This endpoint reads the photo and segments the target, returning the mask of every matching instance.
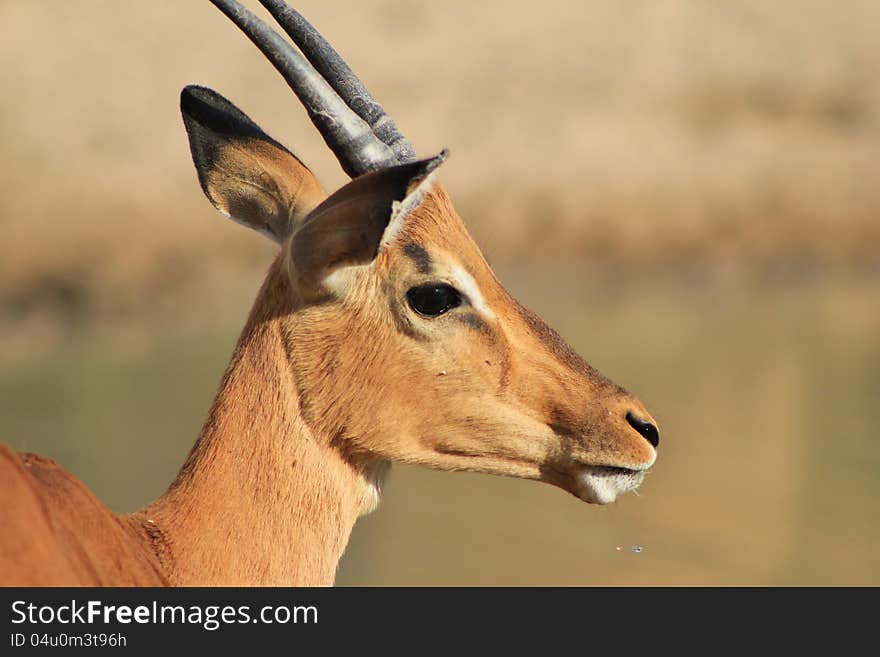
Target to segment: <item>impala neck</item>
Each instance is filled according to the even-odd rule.
[[[266,280],[232,358],[199,439],[169,491],[138,516],[152,540],[153,547],[168,572],[172,585],[333,585],[337,565],[356,519],[369,505],[373,489],[361,469],[344,457],[326,437],[314,435],[299,416],[299,399],[282,330],[282,321],[291,321],[292,299],[286,278],[277,260]]]

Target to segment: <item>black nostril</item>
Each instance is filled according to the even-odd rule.
[[[656,448],[659,444],[660,439],[658,430],[656,426],[650,422],[638,417],[631,412],[626,413],[626,421],[653,446]]]

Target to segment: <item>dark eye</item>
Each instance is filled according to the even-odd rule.
[[[459,292],[452,287],[444,283],[430,283],[411,288],[407,293],[407,298],[410,305],[418,314],[428,317],[436,317],[460,305],[462,300]]]

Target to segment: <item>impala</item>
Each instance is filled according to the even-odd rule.
[[[510,476],[547,482],[591,503],[608,504],[623,492],[635,490],[655,460],[659,436],[655,423],[637,399],[593,369],[538,317],[523,307],[500,285],[435,176],[447,153],[417,160],[409,142],[337,54],[307,21],[280,0],[261,0],[299,50],[235,0],[212,0],[266,55],[298,97],[352,181],[328,196],[309,169],[233,104],[210,89],[191,85],[181,92],[181,109],[200,186],[222,214],[269,237],[280,249],[259,292],[198,440],[167,492],[143,510],[127,515],[114,515],[77,479],[47,458],[0,448],[0,581],[11,585],[331,585],[354,522],[377,507],[383,478],[391,462]]]

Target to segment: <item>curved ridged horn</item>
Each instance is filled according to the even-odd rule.
[[[305,107],[311,120],[335,155],[348,176],[355,177],[367,172],[397,164],[397,159],[392,149],[376,136],[369,125],[343,101],[330,85],[313,66],[282,37],[263,21],[235,0],[210,0],[213,4],[235,23],[262,52],[284,78]]]
[[[289,6],[282,0],[260,0],[261,4],[268,10],[309,61],[329,83],[350,108],[369,124],[374,134],[392,149],[399,163],[405,163],[416,160],[415,152],[408,140],[401,134],[394,122],[338,53],[314,27],[297,11]]]

